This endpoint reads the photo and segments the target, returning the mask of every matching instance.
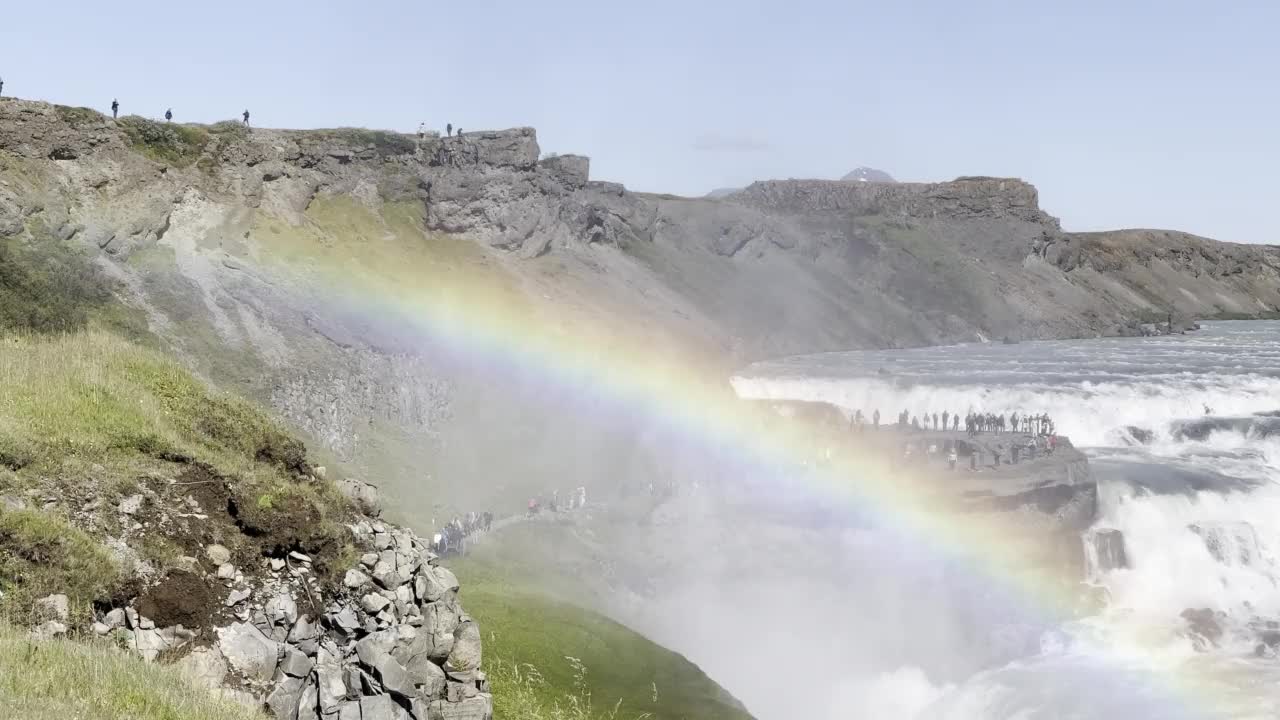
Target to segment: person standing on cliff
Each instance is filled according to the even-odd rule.
[[[166,110],[165,116],[166,122],[172,122],[173,114],[171,108]]]
[[[948,411],[944,411],[942,414],[942,430],[945,431],[950,428],[950,415]]]
[[[880,411],[876,408],[873,413],[873,421],[874,429],[878,431],[880,423]]]
[[[118,99],[113,99],[111,106],[113,120],[118,118],[118,114],[119,106]]]
[[[3,78],[0,78],[0,96],[4,95],[3,94],[3,89],[4,83]]]
[[[242,113],[244,127],[248,128],[250,125],[250,113],[247,109]]]
[[[937,431],[939,428],[939,417],[937,413],[932,413],[932,426],[934,431]]]
[[[453,127],[451,123],[446,124],[446,132],[448,137],[451,137],[453,132]]]

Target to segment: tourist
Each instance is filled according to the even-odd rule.
[[[173,114],[171,108],[166,110],[165,116],[166,122],[172,122]]]
[[[942,414],[942,430],[945,431],[950,427],[950,421],[949,423],[950,416],[949,412],[945,411]]]
[[[118,114],[119,106],[118,99],[113,99],[113,102],[111,104],[111,108],[113,119],[118,119]]]
[[[4,95],[3,94],[3,89],[4,83],[3,78],[0,78],[0,96]]]
[[[939,428],[939,417],[937,413],[932,413],[932,422],[934,431],[937,431]]]
[[[955,413],[952,417],[953,417],[953,430],[959,432],[960,417],[959,413]]]
[[[446,127],[447,135],[451,137],[453,132],[453,127],[451,123],[448,123]]]
[[[250,126],[250,113],[247,109],[242,113],[243,120],[243,124],[246,128]]]

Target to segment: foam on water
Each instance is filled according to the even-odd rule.
[[[1191,688],[1206,701],[1163,706],[1160,718],[1280,718],[1280,663],[1262,640],[1269,629],[1280,642],[1280,421],[1265,414],[1280,409],[1280,322],[1210,323],[1203,332],[1184,337],[967,346],[879,352],[832,353],[755,366],[732,381],[740,396],[831,402],[850,412],[879,410],[886,425],[903,409],[911,413],[1049,413],[1059,431],[1089,453],[1099,485],[1099,517],[1082,539],[1091,562],[1090,580],[1107,598],[1100,613],[1045,633],[1040,652],[980,673],[952,687],[935,687],[922,672],[909,670],[851,682],[861,698],[880,697],[881,706],[849,704],[847,717],[919,718],[932,720],[1150,717],[1151,708],[1172,697],[1168,685]]]

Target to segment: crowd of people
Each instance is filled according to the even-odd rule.
[[[1055,433],[1054,421],[1046,413],[1036,414],[1012,412],[1007,416],[995,413],[970,413],[963,415],[946,411],[913,415],[904,409],[898,416],[894,427],[900,431],[959,431],[962,423],[969,436],[974,436],[980,433],[1020,433],[1038,436],[1049,436]],[[860,432],[868,427],[867,417],[857,409],[849,419],[853,430]],[[872,412],[869,426],[876,431],[881,428],[881,412],[877,409]]]
[[[551,512],[570,511],[584,507],[586,503],[586,489],[582,485],[567,494],[567,499],[562,500],[558,490],[553,491],[550,497],[535,497],[529,499],[527,515],[532,518],[544,510]]]
[[[433,551],[442,556],[464,554],[469,539],[480,532],[487,532],[492,529],[493,515],[490,511],[479,513],[473,511],[464,516],[456,516],[435,533],[432,539]]]

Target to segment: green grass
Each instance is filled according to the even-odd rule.
[[[0,239],[0,331],[66,332],[83,329],[93,323],[139,338],[146,333],[145,319],[119,301],[115,294],[116,284],[102,273],[83,250],[73,245],[47,236],[35,227],[37,239],[29,242],[16,238]]]
[[[480,624],[485,642],[485,664],[491,676],[496,716],[526,720],[596,718],[679,720],[696,718],[747,719],[751,717],[736,700],[686,658],[599,614],[536,592],[522,565],[496,552],[482,552],[451,563],[463,586],[462,604]]]
[[[101,113],[90,108],[55,105],[55,111],[61,120],[73,127],[77,127],[88,124],[100,122],[106,117]]]
[[[125,132],[131,147],[155,161],[172,165],[176,167],[186,167],[196,162],[211,139],[208,130],[199,126],[170,123],[163,123],[136,116],[128,116],[117,121]]]
[[[82,621],[89,617],[92,602],[108,594],[118,580],[118,570],[103,546],[58,517],[32,510],[10,511],[0,510],[0,589],[6,593],[1,604],[10,620],[22,624],[36,620],[30,614],[33,600],[60,592],[68,596],[73,618]]]
[[[361,128],[338,128],[332,129],[311,131],[310,134],[359,146],[373,146],[378,156],[383,158],[416,153],[417,146],[413,137],[394,132]]]
[[[168,492],[164,479],[197,472],[197,482],[225,482],[228,499],[240,509],[236,521],[247,535],[236,533],[223,544],[253,552],[280,549],[338,550],[347,537],[342,525],[351,510],[330,483],[298,481],[308,470],[305,448],[262,412],[243,399],[211,389],[171,359],[111,334],[93,331],[60,336],[0,335],[0,495],[55,499],[51,509],[0,512],[0,612],[22,619],[31,599],[53,592],[66,592],[80,608],[115,592],[116,569],[90,539],[64,522],[74,513],[85,527],[110,528],[117,523],[115,505],[121,497],[149,483],[156,492]],[[162,569],[180,554],[167,537],[133,548]],[[86,522],[83,508],[97,508]]]
[[[64,640],[36,643],[29,641],[23,633],[7,625],[0,624],[0,717],[38,720],[264,720],[261,714],[213,696],[207,691],[193,687],[173,668],[152,664],[105,643],[84,644]]]

